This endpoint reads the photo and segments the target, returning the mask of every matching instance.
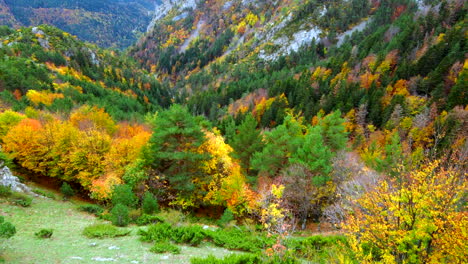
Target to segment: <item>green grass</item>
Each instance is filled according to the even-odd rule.
[[[93,216],[77,210],[78,202],[69,202],[57,201],[49,199],[35,198],[32,203],[31,207],[25,208],[13,205],[0,198],[0,213],[16,226],[17,234],[9,240],[3,256],[5,263],[19,264],[28,263],[40,264],[44,263],[130,263],[134,261],[141,263],[190,263],[190,259],[194,257],[205,257],[211,254],[221,258],[233,252],[203,244],[196,248],[183,245],[178,245],[181,251],[179,255],[174,255],[169,253],[159,254],[151,253],[150,248],[155,244],[141,242],[137,234],[139,227],[132,225],[127,228],[131,233],[127,236],[114,238],[94,239],[89,239],[82,234],[85,227],[94,224],[108,223]],[[49,239],[37,239],[34,234],[40,229],[53,229],[53,236]],[[98,257],[116,259],[112,262],[100,262],[92,259]]]

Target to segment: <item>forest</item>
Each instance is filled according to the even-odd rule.
[[[0,158],[18,174],[33,182],[47,181],[67,198],[85,199],[90,203],[83,209],[117,226],[150,225],[138,233],[142,241],[154,243],[151,252],[180,254],[181,245],[199,246],[204,243],[226,249],[240,251],[223,259],[212,256],[190,259],[191,263],[465,263],[468,250],[467,172],[468,168],[468,90],[467,3],[463,1],[361,0],[310,1],[260,1],[256,4],[233,0],[230,6],[223,1],[205,1],[193,9],[182,10],[183,16],[173,10],[127,51],[108,50],[79,40],[68,33],[48,25],[15,29],[0,25]],[[304,24],[312,23],[323,32],[322,37],[283,55],[277,40],[262,41],[263,30],[279,17],[288,17],[280,34],[293,36]],[[214,231],[194,224],[172,222],[185,215],[218,227]],[[0,238],[14,237],[12,223],[0,218]],[[363,21],[367,21],[366,27],[345,37],[344,33]],[[277,54],[276,60],[266,60],[259,55],[261,49]],[[0,189],[0,197],[13,197],[9,190]],[[321,6],[327,11],[319,16]]]

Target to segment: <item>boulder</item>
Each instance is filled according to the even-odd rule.
[[[33,196],[37,197],[40,195],[38,195],[32,191],[29,187],[19,181],[18,177],[17,177],[13,175],[10,169],[6,166],[4,166],[4,162],[0,160],[0,185],[5,186],[9,186],[13,192],[20,192],[32,195]]]

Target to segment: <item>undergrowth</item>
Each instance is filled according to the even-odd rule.
[[[84,235],[89,238],[109,238],[125,236],[131,233],[129,232],[131,231],[127,230],[118,228],[110,224],[93,224],[93,225],[86,227],[83,231],[83,235]]]

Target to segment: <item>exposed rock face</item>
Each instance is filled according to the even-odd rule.
[[[2,161],[0,161],[0,185],[4,186],[8,186],[10,187],[12,191],[26,193],[37,197],[38,195],[33,192],[32,191],[29,187],[19,181],[18,177],[14,176],[8,167],[3,165],[5,163]]]

